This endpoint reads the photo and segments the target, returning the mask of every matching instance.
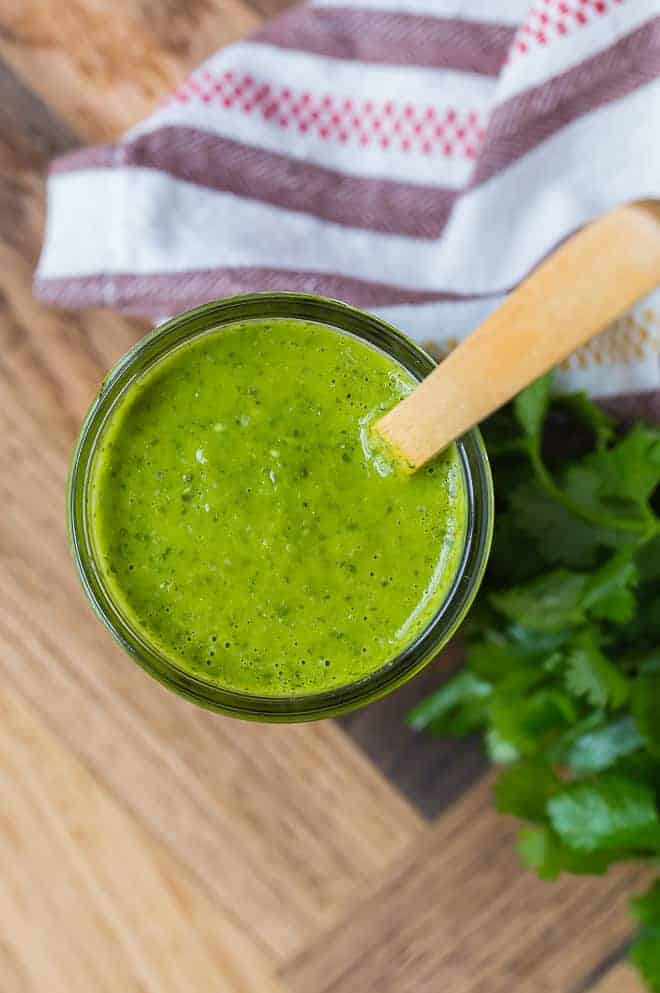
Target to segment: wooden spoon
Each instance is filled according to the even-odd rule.
[[[374,425],[374,429],[414,469],[418,468],[603,329],[640,298],[652,291],[660,282],[660,201],[642,201],[625,205],[597,219],[564,243],[506,298],[502,304],[422,382],[420,386]]]

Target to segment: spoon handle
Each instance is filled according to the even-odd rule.
[[[512,398],[520,390],[568,356],[660,283],[660,201],[642,201],[620,207],[596,220],[565,242],[510,294],[502,304],[424,380],[416,390],[397,405],[374,426],[382,436],[413,468],[419,468],[461,435]]]

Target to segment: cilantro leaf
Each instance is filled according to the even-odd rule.
[[[504,738],[497,729],[491,726],[486,732],[485,737],[485,744],[488,757],[493,764],[498,764],[506,765],[517,761],[520,757],[520,752],[516,746]]]
[[[621,587],[612,589],[609,595],[593,608],[592,613],[597,617],[618,624],[626,623],[634,616],[636,608],[635,596],[629,588]]]
[[[619,633],[619,648],[627,653],[634,652],[640,654],[655,651],[660,645],[660,583],[655,582],[637,588],[637,612]]]
[[[542,431],[549,405],[552,377],[548,374],[538,379],[519,394],[513,402],[513,407],[515,416],[527,437],[534,445],[539,446]]]
[[[617,709],[625,702],[629,695],[630,689],[628,680],[600,650],[596,636],[592,629],[586,629],[577,635],[566,657],[566,669],[565,682],[567,689],[577,697],[584,696],[593,707],[603,708],[607,705]]]
[[[638,424],[617,446],[589,454],[566,471],[564,485],[567,495],[595,514],[619,515],[625,518],[637,518],[641,526],[648,513],[647,503],[651,495],[660,483],[660,432]]]
[[[643,924],[651,924],[656,923],[660,924],[660,879],[656,879],[645,893],[635,897],[630,901],[631,909],[635,917]]]
[[[660,921],[648,924],[641,928],[631,946],[629,956],[631,962],[636,967],[652,993],[660,993]]]
[[[542,880],[556,880],[563,869],[562,848],[561,844],[551,830],[545,826],[540,828],[524,828],[519,831],[516,845],[519,856],[524,865],[534,870]]]
[[[577,720],[578,712],[576,706],[569,696],[560,689],[550,688],[542,688],[521,699],[503,691],[494,699],[489,710],[490,729],[498,735],[497,740],[500,746],[506,745],[517,755],[532,755],[542,747],[546,735],[569,726]]]
[[[646,526],[643,509],[640,503],[612,503],[604,486],[600,469],[587,460],[594,456],[587,456],[579,462],[568,467],[563,475],[562,490],[568,500],[585,515],[587,519],[600,528],[604,536],[609,536],[609,543],[614,547],[620,547],[631,543],[637,534],[642,533]],[[607,458],[607,453],[603,453],[603,458]]]
[[[609,620],[616,623],[624,623],[632,618],[635,612],[636,600],[630,589],[637,584],[639,577],[638,572],[630,550],[625,550],[611,557],[607,563],[591,576],[585,588],[583,601],[585,606],[593,616]]]
[[[631,909],[634,915],[642,925],[637,934],[629,952],[629,957],[643,977],[653,993],[660,993],[660,881],[656,880],[644,894],[631,900]]]
[[[479,638],[468,641],[467,660],[470,670],[508,694],[522,693],[534,687],[543,677],[542,667],[543,661],[566,643],[567,637],[562,633],[551,632],[545,633],[531,632],[517,626],[512,626],[504,630],[487,627],[479,630]]]
[[[645,784],[655,795],[660,797],[660,759],[653,755],[648,750],[640,749],[619,759],[611,771],[628,779]]]
[[[471,672],[490,683],[502,679],[503,675],[524,663],[525,659],[511,642],[497,633],[492,633],[488,630],[480,633],[479,638],[468,642],[466,657]]]
[[[494,788],[496,808],[501,812],[532,821],[543,822],[547,820],[547,800],[561,788],[561,782],[547,763],[533,759],[528,759],[512,765],[500,774]]]
[[[496,513],[493,536],[493,543],[488,568],[490,582],[496,584],[508,585],[526,581],[543,569],[547,561],[537,541],[522,529],[521,521],[517,519],[515,511],[506,511],[499,509]]]
[[[632,694],[631,707],[633,717],[638,728],[646,743],[648,750],[654,755],[660,757],[660,666],[658,669],[640,673],[635,682]]]
[[[454,733],[481,726],[490,760],[506,767],[494,787],[497,808],[529,822],[517,839],[520,858],[543,879],[554,879],[561,873],[601,873],[618,860],[656,860],[660,854],[660,453],[660,429],[641,424],[622,434],[596,405],[582,395],[551,400],[548,377],[532,385],[485,425],[496,490],[496,517],[493,553],[483,589],[470,616],[466,673],[489,690],[473,693],[470,678],[440,696],[438,726]],[[660,881],[633,905],[642,925],[630,955],[654,991],[660,993]]]
[[[594,453],[586,458],[588,463],[597,470],[601,478],[601,493],[612,500],[627,501],[639,504],[647,501],[660,482],[660,438],[658,431],[638,423],[616,446],[606,451]]]
[[[516,527],[523,535],[525,541],[533,543],[534,551],[546,564],[552,566],[560,564],[577,569],[592,569],[597,563],[600,549],[609,547],[619,539],[610,531],[595,527],[573,513],[563,504],[549,496],[536,481],[532,479],[517,487],[510,493],[510,502]],[[520,554],[520,546],[516,549],[508,549],[510,563],[512,554]],[[515,574],[509,581],[516,581]]]
[[[660,580],[660,534],[637,550],[635,559],[637,564],[640,583],[654,583]]]
[[[562,483],[564,492],[576,504],[593,515],[598,515],[604,512],[607,513],[608,508],[604,507],[600,497],[602,481],[599,471],[589,463],[586,458],[579,462],[568,466],[563,474]]]
[[[491,685],[468,670],[463,670],[428,698],[420,703],[408,716],[408,723],[414,730],[425,730],[435,734],[452,734],[456,736],[464,736],[482,727],[485,721],[487,703],[492,693]]]
[[[563,844],[551,828],[546,825],[539,828],[524,828],[518,833],[517,850],[523,864],[534,870],[542,880],[555,880],[563,871],[579,874],[600,875],[607,871],[613,860],[611,853],[604,852],[588,853],[577,853]]]
[[[569,767],[577,776],[602,771],[611,767],[622,757],[638,751],[644,744],[644,740],[631,717],[625,716],[611,720],[605,720],[598,714],[594,714],[567,733],[557,745],[553,753],[553,760],[560,764]]]
[[[570,785],[548,801],[548,811],[553,828],[564,843],[575,850],[584,852],[611,851],[627,852],[660,849],[660,823],[653,791],[644,784],[605,772],[599,778]]]
[[[555,630],[578,624],[584,620],[583,594],[588,583],[588,576],[563,569],[544,574],[527,583],[496,594],[491,594],[490,600],[502,614],[524,627],[539,631]]]

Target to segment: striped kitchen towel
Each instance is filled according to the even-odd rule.
[[[255,290],[300,290],[339,298],[376,312],[419,339],[446,349],[466,335],[553,246],[596,214],[629,199],[660,196],[660,0],[446,0],[315,0],[282,15],[251,37],[212,56],[148,118],[116,144],[78,151],[54,161],[49,180],[47,231],[35,291],[45,301],[68,307],[106,305],[157,319],[220,296]],[[660,293],[655,293],[562,366],[560,385],[606,396],[660,390]]]

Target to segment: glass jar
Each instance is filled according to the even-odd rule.
[[[492,480],[483,443],[477,429],[470,432],[457,443],[465,483],[467,520],[463,552],[454,581],[443,603],[421,634],[381,668],[351,684],[317,693],[282,697],[256,696],[211,685],[183,670],[147,642],[126,617],[105,584],[94,543],[89,510],[90,484],[94,457],[105,426],[119,400],[144,373],[176,347],[202,333],[233,323],[250,319],[295,318],[321,323],[351,334],[372,344],[404,366],[419,381],[434,368],[434,360],[409,338],[375,316],[333,300],[295,293],[266,293],[240,296],[213,302],[177,316],[150,333],[123,356],[107,376],[84,421],[75,449],[69,479],[67,509],[71,549],[83,588],[95,611],[124,650],[155,679],[198,705],[236,717],[261,721],[290,722],[317,719],[337,715],[381,697],[412,677],[442,649],[463,620],[477,592],[485,570],[492,534],[493,510]]]

